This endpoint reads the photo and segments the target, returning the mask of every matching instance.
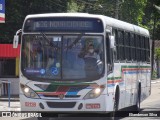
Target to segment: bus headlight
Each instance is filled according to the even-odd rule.
[[[29,92],[29,88],[27,87],[25,87],[24,90],[25,93],[28,93]]]
[[[100,86],[90,91],[85,95],[84,99],[91,99],[99,97],[103,91],[104,91],[105,87],[103,84],[102,86]]]
[[[39,98],[39,97],[32,89],[25,85],[21,84],[20,85],[20,86],[25,96],[29,98]]]

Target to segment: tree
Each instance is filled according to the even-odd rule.
[[[124,0],[124,2],[122,4],[121,11],[121,15],[120,19],[122,20],[133,24],[142,26],[142,23],[144,14],[144,10],[147,3],[147,0]]]
[[[67,4],[67,12],[73,12],[71,13],[76,12],[82,12],[84,10],[85,4],[82,3],[84,2],[78,2],[78,0],[69,0]]]
[[[160,34],[160,22],[159,18],[160,20],[160,15],[154,6],[154,4],[159,5],[160,5],[160,1],[158,0],[148,0],[146,7],[144,12],[145,14],[143,18],[143,25],[147,26],[147,27],[151,34],[151,38],[156,40],[157,38],[157,40],[160,39],[159,32]],[[154,34],[154,38],[153,35],[153,33]],[[154,33],[153,32],[154,30]]]
[[[156,19],[155,30],[155,39],[160,39],[159,32],[160,34],[160,15],[153,6],[153,0],[31,0],[33,1],[25,0],[6,0],[6,23],[0,25],[0,30],[4,32],[0,32],[0,42],[3,43],[8,43],[6,42],[12,43],[13,36],[17,30],[21,28],[24,20],[25,16],[29,14],[47,13],[66,12],[85,12],[95,14],[102,14],[110,17],[114,17],[118,15],[118,19],[147,28],[150,32],[152,34],[154,23],[154,15]],[[160,5],[160,1],[158,0],[154,0],[154,4],[158,6]]]
[[[66,12],[67,10],[67,0],[13,0],[6,0],[6,19],[5,23],[0,25],[0,43],[12,43],[14,34],[15,34],[18,29],[22,28],[22,25],[24,20],[26,16],[26,15],[31,14],[49,13]]]
[[[160,7],[156,5],[153,6],[158,10],[159,14],[160,12]]]

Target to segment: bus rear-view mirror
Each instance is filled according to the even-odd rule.
[[[115,47],[115,37],[114,36],[110,36],[110,47],[113,48]]]
[[[19,35],[23,32],[22,31],[20,28],[16,33],[16,35],[14,35],[13,44],[13,48],[18,48],[19,39]]]
[[[18,48],[19,36],[18,35],[14,35],[13,44],[13,48]]]

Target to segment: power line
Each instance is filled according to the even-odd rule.
[[[90,5],[95,6],[95,4],[91,3],[81,0],[77,0],[75,1],[80,2]]]
[[[60,4],[55,2],[56,1],[52,1],[52,3],[56,5],[61,7],[66,8],[66,6]]]

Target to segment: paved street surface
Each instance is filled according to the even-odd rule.
[[[141,103],[141,112],[138,114],[143,114],[147,113],[144,111],[148,111],[149,113],[153,113],[155,116],[158,112],[160,116],[160,79],[152,82],[152,91],[151,96],[149,96],[146,100]],[[81,115],[59,115],[59,117],[57,118],[50,118],[50,120],[81,120],[106,120],[110,118],[106,117],[77,117]],[[9,109],[8,105],[8,101],[0,101],[0,111],[20,111],[20,103],[17,101],[12,101],[10,104],[11,107]],[[124,120],[155,120],[159,120],[160,118],[160,117],[155,117],[157,116],[151,117],[131,117],[125,116],[127,117],[121,117],[117,119]],[[28,118],[22,117],[24,118],[16,117],[11,117],[13,118],[5,117],[0,117],[0,120],[37,120],[37,118]],[[90,116],[92,116],[91,114]]]
[[[18,102],[10,102],[10,107],[8,107],[9,105],[8,106],[8,101],[0,101],[0,111],[20,111],[20,102],[16,101]]]

